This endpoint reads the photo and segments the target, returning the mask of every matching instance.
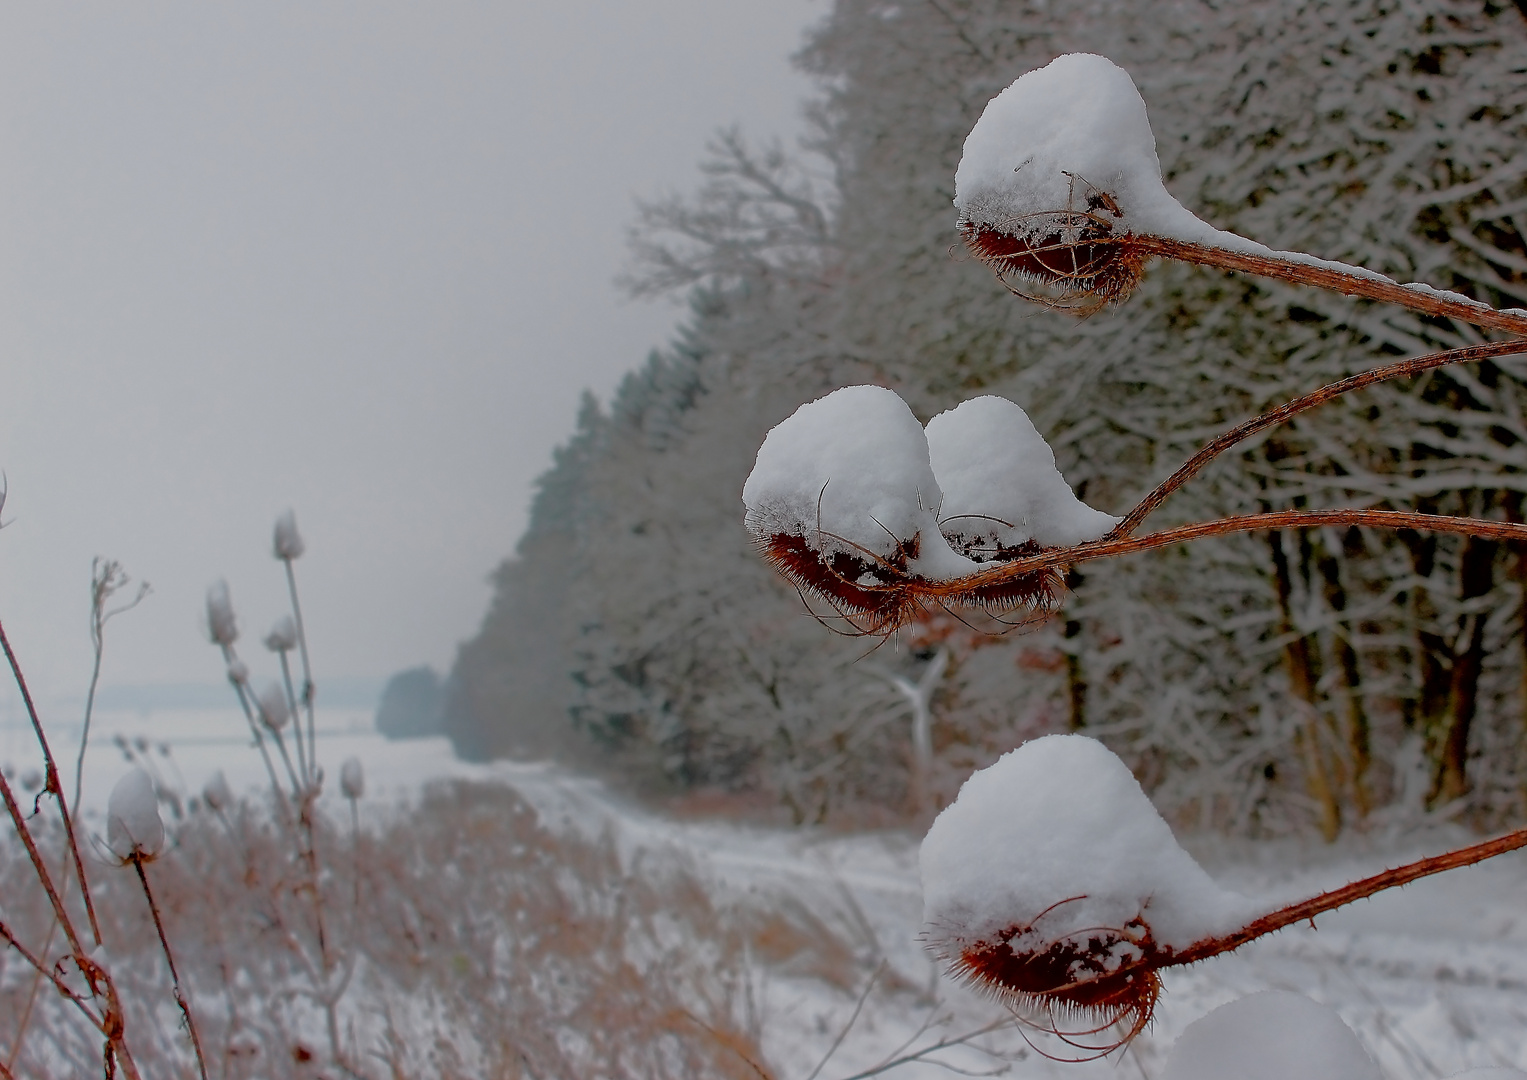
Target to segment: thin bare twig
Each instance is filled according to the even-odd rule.
[[[858,1019],[866,1002],[876,983],[886,968],[886,962],[883,958],[870,977],[858,999],[851,1015],[827,1051],[806,1079],[815,1080],[827,1063],[839,1048]]]
[[[892,1059],[872,1068],[840,1079],[844,1080],[866,1080],[870,1077],[880,1075],[902,1065],[925,1058],[929,1055],[944,1049],[966,1044],[981,1036],[1013,1023],[1013,1017],[1005,1017],[979,1028],[956,1037],[941,1039],[930,1045]]]
[[[56,764],[22,671],[2,624],[0,624],[0,643],[22,696],[25,707],[43,754],[45,766],[45,790],[52,794],[57,803],[65,830],[67,843],[72,854],[81,893],[94,940],[98,946],[102,939],[69,809],[63,795]],[[49,878],[45,884],[54,900],[55,910],[62,922],[66,917]],[[71,942],[77,953],[82,953],[77,938],[72,935],[72,928],[66,924],[66,931],[71,934]],[[47,876],[46,868],[39,860],[35,860],[40,875]]]

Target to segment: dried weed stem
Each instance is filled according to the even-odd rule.
[[[199,1034],[183,990],[171,947],[164,928],[159,908],[154,898],[144,866],[144,856],[136,851],[128,858],[137,874],[145,897],[147,901],[172,980],[173,996],[183,1015],[196,1057],[201,1080],[207,1080],[208,1074]]]
[[[1121,539],[1133,533],[1148,515],[1218,456],[1239,443],[1269,428],[1282,424],[1295,416],[1344,394],[1386,381],[1409,377],[1448,365],[1527,353],[1527,341],[1513,340],[1476,345],[1429,354],[1366,371],[1326,385],[1231,428],[1207,444],[1169,477],[1144,497],[1104,539]]]

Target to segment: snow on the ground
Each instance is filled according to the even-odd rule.
[[[892,1057],[1003,1019],[1003,1009],[942,978],[917,941],[923,906],[916,865],[920,836],[898,831],[853,834],[751,827],[715,820],[675,820],[622,799],[597,781],[545,764],[460,762],[443,738],[391,742],[375,734],[366,710],[319,710],[319,755],[330,773],[325,798],[347,812],[338,789],[339,762],[354,755],[366,769],[362,816],[396,813],[432,779],[459,778],[511,784],[536,806],[548,824],[594,832],[611,828],[626,852],[658,848],[680,851],[720,897],[804,906],[850,946],[856,965],[845,990],[806,973],[762,973],[754,990],[770,1063],[780,1080],[807,1080],[847,1025],[863,987],[884,962],[861,1013],[819,1074],[820,1080],[842,1080]],[[1391,1080],[1440,1080],[1472,1067],[1527,1067],[1527,854],[1517,852],[1476,867],[1424,880],[1319,918],[1317,927],[1293,928],[1188,970],[1168,970],[1156,1021],[1125,1055],[1085,1064],[1053,1063],[1029,1049],[1010,1025],[976,1040],[999,1056],[962,1046],[932,1057],[965,1070],[987,1071],[1011,1059],[1011,1077],[1162,1077],[1171,1044],[1188,1024],[1235,998],[1267,989],[1295,990],[1336,1009]],[[113,738],[145,739],[166,780],[195,793],[220,769],[236,793],[259,788],[264,771],[238,712],[98,713],[87,768],[87,824],[102,832],[106,794],[128,769]],[[1216,838],[1187,840],[1186,847],[1227,888],[1274,903],[1312,893],[1473,838],[1455,826],[1411,827],[1327,847],[1316,842],[1244,844]],[[0,722],[0,764],[26,772],[29,732],[9,718]],[[67,787],[72,781],[74,731],[55,724],[53,739]],[[888,1074],[909,1080],[952,1075],[940,1065],[915,1061]]]

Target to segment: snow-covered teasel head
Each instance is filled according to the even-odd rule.
[[[272,731],[280,732],[292,718],[285,690],[280,683],[271,679],[257,695],[256,702],[262,722]]]
[[[365,788],[364,773],[363,767],[359,758],[352,756],[342,762],[340,776],[340,786],[342,795],[349,800],[358,800],[363,796]]]
[[[273,554],[278,560],[291,561],[301,556],[305,550],[305,545],[297,527],[294,511],[289,509],[276,519],[273,531]]]
[[[1384,1080],[1381,1071],[1357,1037],[1335,1011],[1303,995],[1288,991],[1272,990],[1252,994],[1223,1005],[1188,1026],[1178,1038],[1168,1058],[1161,1080]]]
[[[119,780],[110,793],[107,810],[107,846],[114,855],[125,862],[133,859],[150,860],[162,852],[165,841],[165,831],[158,807],[158,798],[152,781],[144,770],[134,768]]]
[[[237,623],[227,582],[221,579],[209,587],[206,598],[206,624],[208,636],[213,643],[225,648],[232,645],[237,639],[238,633]]]
[[[289,651],[295,648],[298,642],[297,630],[293,618],[289,615],[283,615],[277,619],[264,639],[264,644],[270,651],[279,653]]]
[[[1053,735],[1028,742],[972,776],[934,822],[921,846],[920,867],[924,898],[924,939],[929,952],[951,963],[951,971],[1012,1005],[1046,1014],[1051,1027],[1081,1016],[1086,1032],[1118,1031],[1126,1041],[1147,1023],[1160,988],[1151,962],[1239,927],[1254,914],[1248,901],[1219,887],[1180,846],[1127,767],[1100,742],[1078,735]]]
[[[1060,56],[1044,67],[1028,72],[991,100],[966,140],[956,176],[956,197],[961,232],[974,252],[999,272],[1061,286],[1090,306],[1127,296],[1142,275],[1142,258],[1116,242],[1129,234],[1170,235],[1213,232],[1166,192],[1145,104],[1129,74],[1102,56],[1078,53]]]
[[[802,406],[767,434],[742,492],[746,524],[776,568],[797,584],[817,591],[876,622],[882,605],[896,605],[895,588],[906,579],[947,580],[975,572],[977,565],[953,552],[942,536],[935,513],[943,497],[929,461],[927,440],[921,424],[898,394],[879,386],[850,386]]]
[[[247,665],[236,657],[228,662],[226,670],[227,677],[231,683],[237,686],[247,685],[249,678],[249,671]]]
[[[204,786],[202,794],[205,804],[213,810],[220,812],[230,807],[233,802],[233,795],[230,787],[222,770],[217,770]]]
[[[945,495],[939,513],[941,529],[955,550],[980,563],[995,558],[1006,558],[1042,547],[1070,546],[1102,537],[1121,520],[1081,503],[1056,467],[1053,452],[1020,406],[1000,397],[982,395],[934,417],[926,427],[931,465]]]

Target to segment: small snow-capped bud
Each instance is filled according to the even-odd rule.
[[[351,756],[344,761],[341,766],[340,783],[341,791],[345,798],[352,800],[359,799],[364,793],[364,773],[362,763],[357,757]]]
[[[1102,537],[1121,520],[1085,505],[1076,496],[1055,465],[1053,452],[1020,406],[997,396],[980,396],[932,418],[926,429],[932,467],[945,496],[938,515],[945,536],[956,550],[977,561],[1016,556],[1027,546],[1069,546]]]
[[[1273,990],[1255,993],[1223,1005],[1186,1027],[1173,1046],[1164,1069],[1163,1080],[1226,1080],[1231,1077],[1260,1080],[1383,1080],[1381,1071],[1358,1038],[1335,1011],[1303,995],[1287,991]]]
[[[230,682],[236,685],[248,685],[249,673],[247,666],[242,661],[235,658],[227,664],[227,676]]]
[[[208,635],[213,643],[225,647],[232,645],[237,640],[238,631],[228,586],[226,581],[218,581],[208,589],[206,600],[206,619]]]
[[[203,788],[203,798],[209,808],[215,811],[223,811],[233,804],[233,795],[230,787],[223,772],[219,770],[212,775]]]
[[[288,615],[282,615],[272,626],[263,643],[272,652],[284,652],[292,650],[297,644],[297,632],[294,620]]]
[[[305,552],[305,545],[298,531],[294,511],[288,510],[276,520],[273,533],[273,553],[277,559],[285,561],[295,560]]]
[[[278,732],[284,728],[290,719],[291,715],[285,691],[281,684],[273,680],[268,682],[258,695],[256,701],[262,721],[273,731]]]
[[[1132,1038],[1148,1021],[1161,987],[1151,962],[1241,926],[1258,914],[1249,901],[1219,887],[1178,843],[1125,764],[1101,743],[1081,735],[1052,735],[1028,742],[967,779],[957,797],[935,820],[921,846],[920,867],[924,898],[924,938],[929,950],[974,983],[1015,1005],[1042,1009],[1063,1020],[1103,1017],[1104,1026],[1120,1022]]]
[[[153,783],[147,773],[136,768],[129,771],[114,787],[108,799],[107,816],[107,847],[119,858],[125,861],[134,857],[150,859],[162,852],[165,840],[165,832]]]

